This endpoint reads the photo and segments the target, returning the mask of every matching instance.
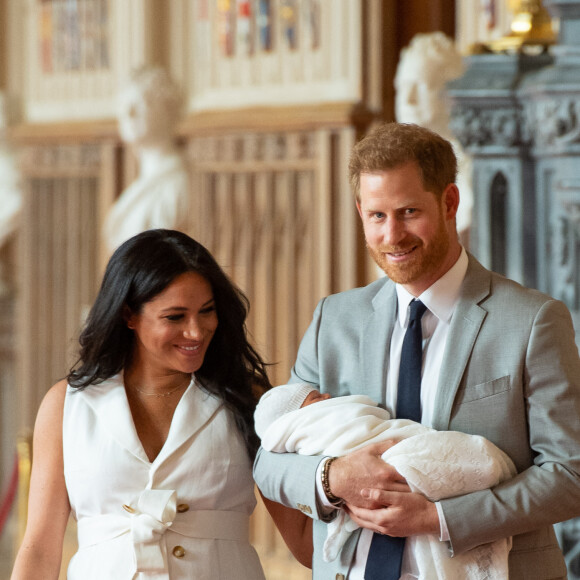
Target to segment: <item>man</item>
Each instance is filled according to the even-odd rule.
[[[460,196],[455,180],[458,165],[450,143],[431,131],[417,126],[393,123],[381,126],[355,146],[350,164],[350,174],[370,254],[388,276],[367,286],[322,299],[300,346],[291,381],[309,383],[334,396],[362,392],[383,405],[394,417],[400,396],[397,389],[401,353],[409,305],[417,297],[427,308],[421,322],[423,334],[422,373],[420,380],[421,422],[438,430],[455,430],[486,437],[511,457],[519,474],[491,489],[433,503],[411,490],[395,471],[379,459],[386,445],[372,445],[335,460],[284,454],[273,454],[260,450],[254,468],[256,482],[265,496],[310,514],[314,521],[313,579],[363,579],[366,567],[375,557],[373,532],[400,538],[418,534],[434,534],[448,544],[450,557],[499,538],[514,536],[509,560],[510,580],[566,578],[566,569],[551,524],[580,515],[580,364],[570,315],[563,303],[488,271],[461,247],[454,224]],[[325,524],[333,515],[333,504],[346,511],[364,529],[360,536],[353,534],[336,560],[326,564],[319,555],[325,536]],[[415,564],[406,552],[401,566],[393,559],[396,575],[413,574]]]

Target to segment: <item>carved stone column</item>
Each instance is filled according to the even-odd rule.
[[[560,19],[559,44],[553,48],[554,64],[525,79],[520,90],[535,161],[537,205],[538,276],[539,287],[567,303],[573,314],[577,336],[577,343],[580,343],[580,81],[580,2],[567,0],[543,0],[551,15]],[[556,528],[566,559],[570,580],[580,580],[580,518],[559,524]]]
[[[522,78],[530,72],[551,63],[551,58],[545,54],[532,56],[520,53],[503,54],[478,54],[467,58],[468,67],[465,75],[449,84],[448,93],[453,101],[451,126],[454,133],[473,159],[473,180],[474,202],[472,230],[470,236],[470,249],[487,267],[529,286],[537,286],[535,245],[534,176],[533,161],[530,156],[529,142],[523,121],[522,106],[518,100],[516,90]]]
[[[537,249],[538,287],[565,302],[573,312],[578,337],[580,332],[580,232],[578,226],[578,216],[580,206],[580,83],[580,2],[546,0],[545,4],[554,16],[560,17],[560,43],[552,48],[554,59],[553,64],[529,75],[522,81],[519,92],[535,165],[537,216]]]
[[[453,97],[452,118],[454,132],[473,158],[474,224],[472,251],[487,266],[527,285],[536,287],[565,302],[573,315],[578,345],[580,337],[580,1],[562,0],[543,0],[552,16],[560,18],[560,34],[558,44],[539,54],[508,53],[475,55],[468,58],[469,69],[464,77],[453,82],[448,92]],[[566,560],[569,580],[580,580],[580,518],[555,525]]]

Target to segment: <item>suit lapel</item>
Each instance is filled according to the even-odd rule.
[[[360,358],[364,375],[364,393],[380,404],[385,405],[386,381],[389,363],[390,349],[390,344],[393,328],[396,321],[397,304],[395,286],[392,282],[387,281],[372,300],[373,311],[363,323]]]
[[[461,290],[459,300],[452,318],[450,326],[438,383],[438,388],[433,417],[433,427],[437,430],[448,430],[454,401],[462,378],[473,349],[475,342],[487,313],[479,304],[491,293],[490,273],[469,254],[469,264]]]

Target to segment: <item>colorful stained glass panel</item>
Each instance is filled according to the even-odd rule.
[[[291,50],[295,50],[298,46],[298,9],[296,0],[282,0],[280,8],[280,15],[284,40],[287,47]]]
[[[109,68],[110,64],[109,51],[109,27],[108,0],[39,0],[38,12],[39,26],[39,48],[41,67],[44,74],[86,70],[91,71]]]

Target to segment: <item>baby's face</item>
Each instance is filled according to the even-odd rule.
[[[327,393],[323,394],[315,390],[309,393],[300,407],[302,408],[312,404],[320,401],[329,399],[331,394]]]

